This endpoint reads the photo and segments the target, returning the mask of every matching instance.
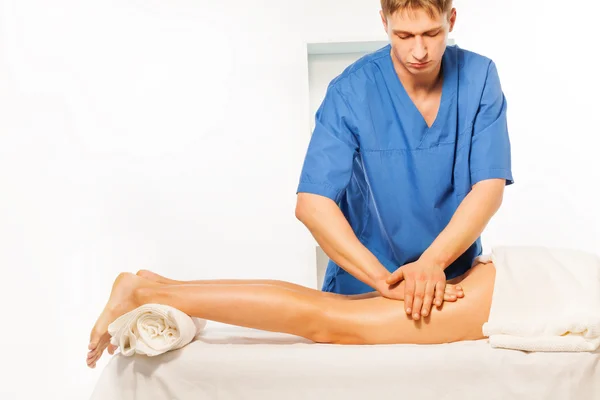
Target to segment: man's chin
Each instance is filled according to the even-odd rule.
[[[436,64],[432,62],[430,64],[429,62],[426,66],[420,67],[416,67],[412,65],[407,65],[406,68],[411,74],[416,75],[428,75],[434,72],[436,68]]]
[[[427,71],[431,70],[434,66],[434,64],[432,61],[422,64],[418,64],[410,63],[412,64],[407,64],[407,67],[411,70],[417,72],[423,71]]]

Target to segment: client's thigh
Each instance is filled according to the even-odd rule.
[[[406,343],[423,344],[432,344],[453,342],[463,340],[475,340],[483,338],[482,327],[489,315],[494,285],[495,269],[492,263],[475,265],[465,276],[461,283],[465,296],[456,302],[445,302],[441,308],[434,307],[430,316],[414,322],[405,312],[402,302],[381,297],[349,302],[337,302],[330,310],[335,324],[340,330],[338,334],[339,342],[374,344]]]

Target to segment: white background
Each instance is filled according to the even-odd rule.
[[[378,0],[262,0],[82,1],[1,0],[0,7],[0,263],[3,279],[0,297],[3,303],[1,399],[37,398],[87,399],[108,357],[98,363],[96,371],[85,368],[88,333],[107,298],[112,281],[119,271],[148,268],[179,279],[224,278],[274,278],[315,286],[315,242],[294,216],[295,192],[310,128],[306,42],[386,39],[378,15]],[[484,235],[486,249],[495,244],[538,244],[567,246],[596,251],[600,248],[599,165],[596,158],[600,142],[599,81],[597,77],[597,3],[589,0],[567,7],[563,1],[503,1],[457,0],[458,20],[453,37],[461,47],[485,54],[496,61],[508,101],[515,185],[507,189],[504,205]]]

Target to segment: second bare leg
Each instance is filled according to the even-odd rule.
[[[209,280],[199,280],[185,281],[170,279],[155,273],[148,270],[139,270],[136,275],[155,282],[167,285],[203,285],[207,284],[214,285],[218,284],[225,285],[241,285],[256,284],[276,286],[308,295],[321,297],[324,296],[346,300],[359,300],[380,297],[379,293],[375,291],[362,294],[348,295],[341,297],[336,294],[313,289],[307,287],[284,281],[276,280],[251,280],[231,279]],[[459,298],[463,298],[464,294],[460,285],[456,285],[461,281],[455,281],[447,285],[444,301],[455,301]]]
[[[217,284],[228,285],[238,285],[259,284],[276,286],[299,292],[302,292],[308,295],[313,295],[335,297],[335,293],[324,292],[288,282],[278,280],[264,279],[254,279],[250,280],[236,279],[202,280],[194,280],[188,281],[176,280],[168,278],[147,270],[139,270],[136,275],[162,284],[171,285],[209,284],[213,285]],[[347,296],[343,298],[347,299],[362,299],[375,297],[379,296],[378,292],[374,291],[369,293]]]

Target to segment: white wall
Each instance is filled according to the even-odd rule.
[[[148,268],[179,278],[277,278],[313,286],[315,281],[313,240],[294,217],[295,189],[309,135],[305,42],[382,39],[377,0],[243,1],[107,1],[92,3],[72,0],[0,0],[0,189],[0,263],[5,281],[0,296],[11,306],[4,318],[14,324],[0,335],[13,343],[4,349],[0,399],[42,398],[79,399],[88,396],[107,358],[92,372],[85,367],[87,337],[118,271]],[[510,104],[516,185],[508,190],[505,206],[487,234],[490,242],[558,243],[596,249],[600,241],[600,214],[597,210],[599,169],[591,158],[599,144],[597,101],[588,89],[598,90],[597,81],[584,77],[592,71],[593,12],[584,6],[568,8],[544,5],[540,12],[513,0],[508,7],[464,0],[456,2],[460,12],[455,38],[460,45],[491,55],[497,61]],[[588,62],[583,65],[567,65],[574,60]]]
[[[573,247],[600,252],[600,192],[597,185],[600,180],[600,162],[597,157],[600,140],[600,114],[597,110],[599,105],[600,82],[596,76],[598,53],[596,16],[600,9],[598,3],[591,0],[585,0],[572,7],[556,0],[546,1],[521,1],[513,0],[501,2],[458,0],[458,24],[455,33],[456,40],[462,47],[486,54],[496,62],[508,102],[509,124],[513,149],[514,186],[507,188],[504,205],[483,236],[486,248],[498,243],[511,244],[525,243]]]

